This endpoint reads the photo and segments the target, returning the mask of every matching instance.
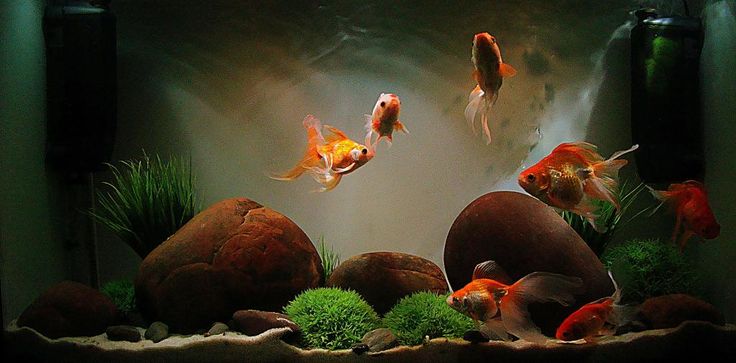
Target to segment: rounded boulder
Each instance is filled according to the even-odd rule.
[[[35,300],[20,316],[16,322],[19,327],[26,326],[34,329],[47,337],[54,339],[62,337],[85,336],[93,336],[103,333],[109,325],[115,323],[119,312],[111,299],[99,291],[80,283],[72,281],[63,281],[50,287]]]
[[[510,284],[533,272],[548,272],[582,278],[584,285],[584,293],[577,295],[575,304],[567,308],[557,304],[531,304],[529,308],[534,321],[546,335],[551,335],[566,316],[582,305],[613,293],[613,286],[600,260],[572,228],[550,207],[535,198],[517,192],[502,191],[485,194],[469,204],[457,217],[448,234],[444,251],[444,263],[448,279],[453,289],[458,290],[470,282],[475,266],[479,263],[493,259],[512,281],[499,281]]]
[[[326,284],[329,287],[336,287],[355,290],[380,314],[386,313],[404,296],[420,291],[430,291],[440,294],[448,292],[448,287],[443,273],[439,266],[430,261],[420,257],[408,254],[395,252],[375,252],[355,256],[343,262],[332,272]]]
[[[197,215],[172,236],[151,252],[141,264],[135,283],[138,305],[149,319],[165,322],[175,331],[189,332],[209,327],[214,321],[226,321],[237,310],[247,308],[278,311],[301,291],[319,286],[322,278],[322,267],[320,257],[306,234],[292,221],[283,215],[246,198],[232,198],[215,204]]]

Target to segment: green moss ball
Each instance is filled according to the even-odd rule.
[[[101,292],[109,297],[121,312],[126,313],[130,313],[136,309],[135,291],[133,282],[129,280],[117,280],[115,281],[111,281],[103,285],[100,289]]]
[[[305,343],[311,348],[338,349],[346,349],[359,342],[365,333],[378,327],[380,321],[377,314],[373,309],[359,294],[354,291],[335,288],[319,288],[305,291],[299,295],[285,307],[284,311],[302,330]]]
[[[394,332],[398,339],[400,344],[407,345],[416,345],[421,343],[426,335],[432,338],[442,337],[451,338],[462,337],[465,332],[474,328],[474,323],[470,318],[454,310],[447,305],[446,300],[448,295],[439,295],[429,292],[418,292],[401,299],[385,316],[383,320],[385,326]]]
[[[612,271],[615,278],[623,290],[623,303],[632,303],[643,302],[646,298],[675,293],[682,293],[697,295],[696,288],[696,277],[694,268],[671,242],[661,242],[657,240],[639,240],[635,239],[608,249],[602,257],[605,266]]]

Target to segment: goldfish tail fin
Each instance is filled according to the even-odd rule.
[[[273,174],[269,177],[273,179],[287,181],[293,180],[301,176],[306,171],[320,164],[321,160],[317,150],[317,146],[324,143],[324,139],[321,132],[322,126],[320,120],[312,115],[307,115],[303,121],[303,125],[307,131],[308,145],[302,160],[292,169],[282,174]]]
[[[469,97],[469,102],[466,108],[464,113],[467,121],[474,134],[477,135],[474,125],[475,118],[478,111],[481,105],[481,102],[483,99],[484,92],[480,88],[479,86],[476,86],[470,94]]]
[[[626,160],[619,160],[617,159],[627,153],[635,151],[639,146],[636,144],[630,148],[625,150],[615,152],[610,158],[602,162],[594,164],[590,168],[592,172],[589,179],[586,180],[585,187],[586,193],[596,198],[610,202],[615,206],[618,212],[620,209],[620,204],[613,192],[617,188],[618,171],[629,162]]]
[[[488,124],[488,115],[490,114],[490,110],[492,106],[492,102],[486,100],[484,107],[481,112],[481,122],[483,133],[486,139],[486,145],[490,144],[492,140],[491,137],[491,133]]]
[[[307,169],[303,168],[301,163],[296,166],[290,170],[284,173],[280,174],[272,173],[270,176],[271,179],[283,181],[290,181],[295,179],[301,176]]]
[[[501,298],[500,308],[502,320],[507,331],[521,339],[539,343],[545,343],[549,338],[542,334],[540,330],[532,321],[527,306],[532,303],[556,302],[564,306],[568,306],[575,302],[574,295],[583,292],[583,283],[580,278],[545,272],[533,272],[508,287],[506,295]]]

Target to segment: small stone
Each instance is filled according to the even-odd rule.
[[[230,329],[226,324],[219,322],[217,322],[213,324],[213,326],[203,335],[206,337],[210,337],[208,336],[223,334]]]
[[[125,325],[118,325],[116,326],[111,326],[106,329],[106,334],[109,340],[114,341],[120,341],[137,342],[141,340],[141,336],[140,333],[136,327]]]
[[[288,319],[288,316],[280,313],[255,310],[240,310],[233,313],[234,329],[250,336],[255,336],[274,328],[289,327],[293,333],[299,333],[300,329],[295,323]]]
[[[491,340],[490,339],[487,335],[480,331],[476,330],[469,330],[463,335],[463,339],[472,343],[483,343],[488,342]]]
[[[363,343],[358,343],[354,345],[351,348],[354,353],[359,355],[369,351],[369,347],[367,344]]]
[[[718,325],[725,325],[725,320],[723,314],[711,304],[686,294],[670,294],[647,299],[639,308],[637,318],[651,329],[660,329],[673,328],[679,326],[682,322],[690,320],[706,321]]]
[[[389,349],[398,346],[398,342],[397,338],[390,329],[380,328],[381,329],[376,329],[369,332],[364,335],[361,341],[368,346],[371,352],[377,352]]]
[[[146,331],[144,337],[149,340],[154,341],[152,342],[157,343],[165,339],[169,336],[169,330],[168,326],[164,323],[159,321],[155,321],[157,322],[152,323]]]

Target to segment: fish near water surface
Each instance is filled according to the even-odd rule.
[[[372,148],[349,139],[345,133],[334,127],[327,125],[322,126],[321,121],[309,114],[303,121],[303,125],[307,131],[308,145],[302,160],[292,169],[282,174],[272,175],[272,179],[288,181],[296,179],[306,172],[310,174],[323,187],[318,191],[329,191],[338,185],[343,175],[351,173],[372,159],[374,155]],[[323,126],[332,134],[325,138],[322,133]]]
[[[669,186],[668,190],[664,191],[657,191],[650,188],[654,197],[665,203],[669,204],[674,210],[676,215],[676,223],[672,237],[673,242],[677,240],[677,236],[682,225],[683,227],[683,232],[679,239],[678,246],[682,252],[688,240],[695,235],[697,235],[705,239],[713,239],[719,236],[720,232],[720,226],[717,222],[708,202],[708,198],[704,185],[697,181],[689,180],[682,183],[674,183]]]
[[[564,306],[568,306],[574,302],[574,294],[582,293],[583,283],[580,278],[545,272],[534,272],[529,274],[510,285],[505,284],[490,278],[486,278],[486,272],[494,261],[487,261],[477,265],[474,272],[472,281],[461,289],[456,291],[449,296],[446,301],[449,306],[459,312],[471,317],[479,328],[482,323],[486,331],[491,332],[502,339],[507,340],[509,333],[521,339],[538,343],[545,343],[549,338],[543,335],[540,330],[532,321],[526,306],[532,303],[556,302]]]
[[[469,102],[465,110],[465,117],[475,133],[474,122],[477,114],[480,113],[481,122],[483,133],[489,145],[491,141],[491,134],[488,125],[488,119],[490,111],[493,105],[497,100],[501,86],[505,77],[511,77],[516,74],[516,70],[511,66],[503,62],[498,44],[496,38],[488,33],[477,33],[473,38],[472,55],[471,60],[474,66],[473,77],[477,84],[469,96]]]
[[[393,131],[401,131],[408,134],[409,133],[405,126],[399,120],[399,115],[401,106],[401,102],[398,96],[394,94],[390,94],[382,93],[379,97],[374,107],[371,115],[365,115],[366,119],[366,129],[368,133],[367,140],[371,139],[374,132],[379,135],[374,144],[372,143],[374,150],[380,140],[385,137],[390,146],[393,139]]]
[[[609,270],[609,276],[614,284],[615,290],[614,295],[594,301],[583,306],[568,316],[561,324],[557,330],[555,335],[557,339],[564,341],[573,341],[583,339],[587,342],[595,342],[600,335],[612,335],[615,331],[615,327],[622,325],[630,320],[635,313],[635,307],[626,306],[620,305],[621,290]]]
[[[559,144],[551,153],[536,164],[521,172],[518,178],[519,185],[527,192],[549,205],[560,209],[567,210],[582,216],[599,232],[605,232],[605,228],[596,224],[597,214],[594,199],[606,201],[614,205],[617,211],[621,208],[615,193],[618,187],[618,171],[629,162],[618,158],[637,149],[639,145],[634,145],[629,149],[616,152],[609,158],[604,160],[602,156],[598,154],[596,146],[585,142]]]

